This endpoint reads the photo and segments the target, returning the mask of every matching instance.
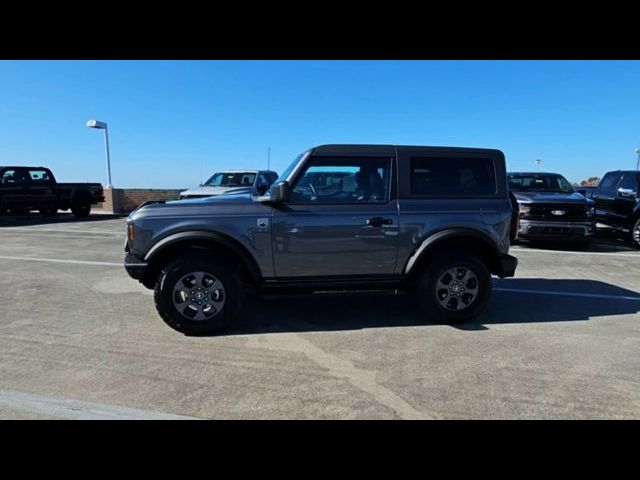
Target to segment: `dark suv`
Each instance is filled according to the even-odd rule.
[[[630,233],[630,238],[635,247],[640,248],[640,172],[636,170],[629,171],[614,171],[606,173],[592,195],[596,208],[597,221],[614,228]]]
[[[246,284],[269,292],[401,289],[415,293],[430,320],[453,324],[472,318],[484,309],[492,290],[491,275],[513,277],[518,260],[508,254],[513,212],[507,186],[504,155],[499,150],[381,145],[324,145],[309,150],[298,156],[265,195],[238,194],[175,202],[147,204],[131,214],[127,221],[125,268],[131,276],[154,290],[157,311],[170,327],[188,334],[206,334],[220,329],[232,322],[242,304]]]

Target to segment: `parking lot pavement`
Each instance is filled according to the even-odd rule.
[[[495,292],[486,311],[475,321],[459,327],[431,325],[422,318],[413,300],[402,295],[315,296],[270,298],[249,297],[238,322],[221,336],[191,338],[168,329],[154,311],[152,293],[128,277],[121,266],[125,219],[101,214],[80,222],[67,215],[47,219],[34,216],[18,218],[0,217],[0,304],[0,418],[171,418],[175,415],[200,418],[632,418],[640,417],[640,253],[611,235],[604,235],[588,249],[576,250],[517,244],[512,250],[520,262],[516,278],[495,281]]]

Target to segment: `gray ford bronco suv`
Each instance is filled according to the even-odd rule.
[[[454,324],[469,320],[484,310],[492,290],[491,275],[513,277],[518,260],[507,254],[519,213],[508,193],[504,154],[500,150],[463,148],[378,145],[323,145],[311,149],[298,156],[264,195],[240,194],[171,202],[154,202],[143,205],[128,216],[124,266],[129,275],[154,291],[155,304],[161,317],[171,327],[188,335],[209,334],[228,326],[239,312],[247,286],[270,292],[374,290],[386,289],[403,290],[416,295],[429,321]]]

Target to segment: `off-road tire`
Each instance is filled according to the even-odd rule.
[[[154,291],[154,300],[157,311],[166,324],[175,330],[188,335],[208,335],[219,331],[229,326],[238,315],[244,296],[244,288],[239,268],[224,257],[202,250],[194,250],[175,259],[162,270],[155,284]],[[221,282],[224,289],[224,304],[221,310],[210,318],[201,320],[191,320],[185,317],[176,307],[174,303],[174,289],[179,281],[186,275],[193,272],[204,272],[214,277]]]
[[[491,295],[492,288],[491,275],[486,265],[474,254],[465,250],[456,249],[443,252],[434,257],[425,267],[420,274],[416,287],[417,300],[430,322],[444,324],[458,324],[468,321],[480,314],[484,309]],[[438,296],[437,282],[449,270],[456,267],[470,270],[475,275],[478,287],[476,297],[462,310],[453,311],[443,307]]]

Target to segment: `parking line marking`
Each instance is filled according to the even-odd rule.
[[[494,291],[512,293],[518,293],[539,294],[544,295],[567,296],[608,299],[621,300],[640,301],[640,296],[635,297],[629,296],[614,295],[600,294],[559,291],[540,290],[526,289],[517,289],[497,287],[493,289]]]
[[[10,390],[0,390],[0,406],[15,410],[27,411],[38,414],[67,419],[88,420],[196,420],[199,418],[161,412],[138,409],[70,399],[40,395]]]
[[[55,263],[78,264],[84,265],[107,266],[114,266],[121,267],[124,265],[121,263],[110,262],[92,261],[81,260],[65,259],[50,259],[46,258],[26,257],[4,256],[0,256],[0,259],[13,260],[30,261],[34,261]]]
[[[40,238],[43,237],[47,238],[66,239],[64,238],[72,239],[89,239],[98,241],[100,240],[113,241],[113,238],[117,238],[116,236],[112,236],[108,238],[104,235],[87,236],[87,235],[70,234],[58,235],[47,233],[42,233],[10,232],[6,232],[3,238],[12,239],[21,239],[25,240],[31,237],[36,237]]]
[[[125,236],[124,229],[121,233],[119,232],[100,230],[85,230],[69,228],[65,229],[61,229],[21,227],[0,227],[0,233],[5,232],[23,232],[32,234],[35,233],[48,233],[67,234],[72,233],[97,235]]]
[[[623,257],[640,258],[640,253],[636,254],[632,253],[610,252],[586,252],[574,251],[554,250],[550,250],[530,248],[521,248],[517,247],[515,248],[511,247],[510,251],[519,252],[541,252],[545,253],[566,254],[591,255],[595,255],[616,256]]]

